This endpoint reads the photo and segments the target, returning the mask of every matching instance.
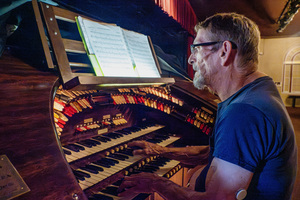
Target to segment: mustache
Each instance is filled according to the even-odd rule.
[[[205,88],[206,87],[204,78],[200,71],[196,71],[196,73],[194,75],[193,84],[197,89],[201,90]]]
[[[193,66],[193,70],[196,72],[197,72],[197,68],[196,64],[191,65]]]

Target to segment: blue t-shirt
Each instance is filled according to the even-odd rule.
[[[262,77],[245,86],[236,93],[226,100],[218,105],[218,111],[214,131],[211,137],[210,145],[211,147],[211,158],[216,157],[237,165],[254,173],[254,174],[248,189],[248,193],[245,199],[258,200],[264,199],[269,200],[287,200],[291,198],[292,191],[296,175],[297,165],[297,147],[295,141],[294,131],[291,121],[274,83],[270,77]],[[196,190],[203,191],[204,189],[205,178],[209,165],[200,176],[197,181]]]

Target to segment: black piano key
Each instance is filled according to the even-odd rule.
[[[152,125],[154,124],[145,123],[141,123],[137,125],[136,126],[142,129],[146,129],[146,128],[154,126]]]
[[[109,155],[108,157],[112,158],[123,161],[126,159],[123,157],[121,157],[117,155],[113,154]]]
[[[124,179],[122,179],[124,178],[120,179],[112,184],[112,185],[116,186],[120,186]]]
[[[80,169],[81,169],[94,174],[98,174],[98,171],[93,169],[91,169],[87,167],[80,167]]]
[[[85,178],[81,176],[77,176],[79,175],[75,176],[77,181],[80,182],[77,180],[84,181],[85,179]]]
[[[64,154],[69,155],[73,154],[70,152],[72,151],[66,150],[68,149],[63,149]]]
[[[85,179],[85,177],[81,174],[80,174],[75,171],[73,171],[73,173],[77,180],[79,180],[84,181]]]
[[[139,125],[140,127],[147,128],[155,126],[155,123],[146,123]]]
[[[133,149],[127,149],[129,148],[119,151],[119,153],[124,154],[129,156],[133,156]]]
[[[157,170],[153,168],[144,167],[139,170],[141,171],[151,173],[153,173]]]
[[[105,170],[101,167],[93,165],[86,165],[85,167],[91,170],[94,170],[100,172],[100,171],[104,171]]]
[[[149,163],[149,165],[151,165],[159,167],[164,166],[166,162],[162,162],[157,161]]]
[[[145,172],[140,168],[136,169],[135,169],[129,173],[129,175],[136,174],[140,174],[138,173]]]
[[[98,199],[92,196],[88,197],[88,200],[98,200]]]
[[[161,162],[162,161],[168,162],[172,160],[171,159],[163,157],[159,157],[161,158]]]
[[[114,166],[116,163],[110,160],[104,159],[100,159],[102,160],[98,160],[97,162],[105,165]]]
[[[139,194],[135,197],[131,200],[145,200],[150,194],[145,193],[141,193]]]
[[[71,145],[65,145],[64,147],[70,150],[75,152],[79,152],[80,150],[77,148]]]
[[[92,138],[101,142],[105,142],[103,143],[110,141],[111,141],[111,139],[107,137],[100,136],[96,136]]]
[[[141,131],[143,129],[137,126],[132,126],[134,127],[131,127],[134,132]]]
[[[110,133],[114,135],[118,138],[125,136],[121,133],[114,132]]]
[[[74,175],[77,176],[83,177],[90,178],[90,174],[80,171],[76,170],[73,170]]]
[[[82,147],[78,145],[72,144],[67,144],[69,145],[65,145],[64,147],[72,151],[79,152],[81,150],[85,150],[84,147]]]
[[[141,126],[134,125],[132,128],[136,131],[140,131],[144,128],[139,127]]]
[[[109,186],[104,189],[100,191],[103,193],[110,194],[111,195],[118,196],[119,191],[118,193],[118,187]]]
[[[132,132],[123,130],[119,130],[115,132],[120,133],[126,135],[132,134],[130,133]]]
[[[129,158],[127,155],[117,154],[119,153],[113,153],[115,154],[110,154],[108,157],[114,158],[120,160],[124,161],[125,160]]]
[[[96,140],[90,139],[89,139],[89,142],[94,146],[100,145],[102,143]]]
[[[110,168],[110,167],[115,165],[115,164],[119,163],[119,161],[107,158],[103,158],[101,159],[94,162],[94,163],[103,167]]]
[[[83,146],[75,144],[70,144],[70,145],[75,147],[79,149],[80,150],[85,150],[85,148]]]
[[[148,164],[145,165],[144,168],[147,168],[155,170],[155,171],[159,169],[159,167],[154,165],[152,165],[148,163]]]
[[[77,142],[79,144],[86,147],[90,148],[94,145],[92,143],[87,140],[84,140]]]
[[[153,138],[158,139],[165,140],[171,138],[167,135],[157,135]]]
[[[154,144],[162,142],[162,140],[156,139],[147,139],[146,141],[151,143],[155,143]]]
[[[154,173],[156,171],[152,169],[143,169],[140,171],[147,173]]]
[[[109,168],[113,165],[108,164],[110,163],[105,162],[101,161],[103,162],[99,161],[97,161],[93,162],[93,163],[98,165],[102,167]]]
[[[117,164],[120,162],[117,160],[112,159],[105,157],[107,158],[102,158],[102,160],[104,160],[108,162],[115,163],[113,164]]]
[[[127,128],[122,129],[122,130],[131,132],[135,132],[139,130],[136,129],[131,127]]]
[[[113,200],[113,198],[105,195],[103,194],[95,194],[93,195],[87,199],[91,200]]]
[[[129,159],[129,156],[125,155],[126,154],[114,153],[117,155],[125,159]]]
[[[119,137],[117,137],[111,133],[105,133],[107,134],[103,134],[103,136],[113,139],[117,139]]]
[[[122,134],[114,133],[105,133],[107,134],[103,134],[103,136],[113,139],[115,139],[119,138],[123,136]]]

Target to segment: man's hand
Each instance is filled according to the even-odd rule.
[[[178,147],[163,147],[159,145],[144,141],[135,141],[128,143],[129,148],[130,147],[136,146],[142,148],[140,149],[134,150],[133,154],[136,155],[142,155],[149,156],[160,155],[167,158],[177,160],[181,162],[183,164],[190,166],[202,165],[207,164],[208,160],[209,152],[210,150],[208,146],[200,146]]]
[[[166,148],[159,145],[144,141],[135,141],[128,143],[129,148],[130,147],[137,146],[143,149],[139,149],[133,151],[134,155],[142,155],[149,156],[158,155],[164,153]]]
[[[220,199],[229,200],[236,199],[236,195],[238,191],[242,190],[247,190],[253,175],[253,173],[239,166],[215,157],[212,162],[210,167],[208,171],[205,185],[206,191],[204,192],[198,192],[194,191],[190,188],[182,187],[167,179],[151,173],[141,173],[132,175],[128,177],[125,177],[124,181],[119,188],[120,194],[118,195],[129,199],[135,196],[139,193],[149,193],[156,192],[161,195],[164,199],[173,200],[213,200]]]
[[[126,176],[123,181],[118,190],[120,192],[119,196],[124,197],[132,196],[141,193],[149,193],[154,192],[154,187],[153,189],[154,184],[162,178],[157,175],[153,173],[147,173],[141,172],[143,173],[135,174],[134,174],[130,176]]]

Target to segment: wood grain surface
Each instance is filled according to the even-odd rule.
[[[35,200],[42,199],[73,199],[77,196],[81,199],[86,199],[67,163],[64,158],[59,146],[58,140],[54,131],[51,113],[52,107],[54,87],[58,77],[51,73],[42,71],[31,66],[17,59],[5,52],[0,59],[0,151],[0,155],[6,155],[10,160],[31,191],[16,198],[17,199]]]

